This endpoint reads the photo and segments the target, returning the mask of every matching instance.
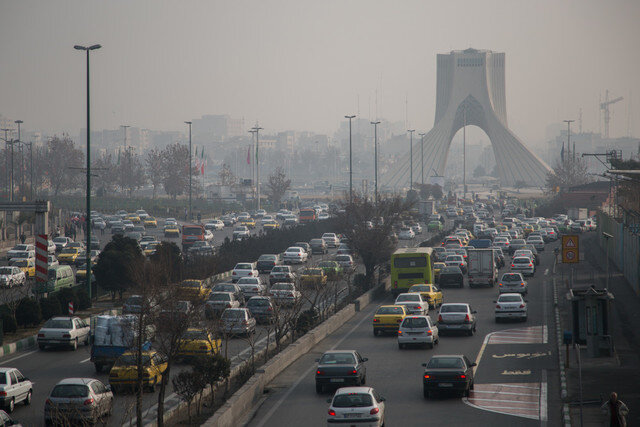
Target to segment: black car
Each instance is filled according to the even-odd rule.
[[[245,300],[244,295],[241,289],[237,284],[233,283],[220,283],[212,286],[211,292],[229,292],[233,293],[236,298],[240,303],[240,304],[244,304]]]
[[[252,296],[247,302],[246,306],[249,310],[258,323],[268,323],[273,321],[275,317],[273,300],[268,296]]]
[[[366,368],[364,364],[368,359],[362,357],[356,350],[332,350],[324,353],[322,357],[316,360],[318,364],[315,377],[316,393],[322,393],[325,388],[340,388],[348,385],[359,386],[366,384]]]
[[[438,355],[431,357],[428,363],[421,364],[425,368],[423,376],[423,393],[425,398],[431,398],[434,394],[444,392],[453,392],[460,393],[464,396],[469,396],[469,391],[474,389],[474,377],[473,368],[477,364],[471,362],[465,355]]]
[[[274,266],[280,264],[280,259],[279,255],[271,254],[263,254],[258,258],[256,265],[256,269],[260,273],[270,273]]]
[[[461,289],[464,285],[464,276],[460,267],[456,266],[448,266],[441,269],[439,274],[438,283],[440,287],[444,287],[453,285],[457,285]]]

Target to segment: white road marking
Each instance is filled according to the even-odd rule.
[[[315,366],[311,366],[311,367],[304,371],[295,382],[274,405],[260,421],[257,425],[257,427],[262,427],[274,414],[277,410],[293,391],[302,381],[308,374],[317,368]],[[334,350],[349,336],[366,320],[370,320],[368,315],[362,318],[358,323],[333,346],[330,350]]]
[[[545,276],[547,276],[549,272],[549,269],[547,268],[544,273]]]
[[[474,377],[478,367],[483,354],[485,350],[487,344],[490,338],[494,333],[495,332],[493,332],[486,335],[480,350],[476,358],[475,362],[476,366],[473,367],[473,369]]]
[[[539,410],[540,408],[539,417],[541,422],[545,424],[547,420],[548,416],[548,410],[547,403],[548,395],[547,397],[548,392],[547,385],[547,370],[542,370],[540,397]]]
[[[539,396],[539,393],[524,393],[508,392],[500,391],[499,394],[517,395],[532,396]],[[477,390],[479,391],[474,390],[475,395],[476,394],[481,393],[495,394],[498,392],[494,391],[483,391]]]
[[[86,358],[88,359],[85,359],[79,362],[81,363],[85,363],[91,360],[89,359],[91,358]]]
[[[528,403],[527,401],[513,400],[504,400],[489,398],[479,398],[473,397],[473,399],[474,401],[479,400],[484,400],[498,402],[509,402],[524,403]]]
[[[25,357],[34,353],[38,352],[40,350],[34,350],[9,359],[3,360],[2,359],[2,363],[7,363]]]

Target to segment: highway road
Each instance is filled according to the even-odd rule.
[[[560,425],[560,406],[557,356],[552,315],[552,292],[553,248],[559,245],[553,242],[541,256],[541,262],[535,277],[529,280],[529,318],[526,322],[496,323],[494,319],[494,302],[498,293],[497,288],[445,288],[444,293],[445,302],[468,302],[478,313],[478,328],[475,336],[441,336],[439,345],[432,349],[411,349],[399,350],[395,336],[373,337],[371,320],[378,305],[394,302],[390,295],[382,301],[377,301],[355,316],[335,333],[318,344],[281,374],[269,385],[266,399],[255,412],[248,425],[252,427],[299,425],[302,419],[307,427],[325,425],[328,405],[326,401],[332,394],[317,395],[315,391],[315,361],[325,351],[332,349],[356,349],[367,359],[367,384],[380,392],[386,399],[386,425],[442,425],[551,426]],[[435,354],[464,354],[477,364],[475,389],[467,400],[456,396],[443,396],[428,400],[422,396],[422,364]],[[437,321],[437,312],[433,311],[429,314]]]
[[[93,364],[89,362],[90,352],[90,347],[81,347],[75,352],[64,350],[50,350],[46,351],[32,350],[7,356],[0,359],[0,365],[16,367],[26,376],[35,382],[32,406],[28,407],[18,405],[14,413],[14,418],[26,425],[40,425],[42,421],[42,413],[44,401],[55,384],[64,377],[86,377],[97,378],[108,384],[108,372],[96,374]],[[135,395],[117,395],[113,414],[108,421],[108,426],[120,426],[128,422],[135,410]],[[239,337],[229,339],[227,352],[234,366],[251,357],[249,344],[245,338]],[[263,348],[267,340],[267,329],[260,324],[253,339],[257,342],[256,350]],[[144,393],[144,404],[145,410],[153,407],[157,401],[157,393]],[[325,259],[332,259],[335,255],[336,249],[330,249],[329,253],[323,256],[314,255],[309,265],[317,263]],[[185,364],[178,364],[171,370],[174,374],[189,367]],[[231,232],[227,229],[216,232],[216,242],[224,238],[225,232]],[[166,395],[168,400],[175,400],[176,396],[172,394],[172,386],[169,385]],[[419,242],[432,236],[428,233],[423,233],[418,240]],[[153,412],[149,412],[147,416],[153,419]],[[342,283],[341,289],[346,288],[346,284]],[[304,266],[294,266],[298,269]],[[226,350],[222,348],[223,355]]]

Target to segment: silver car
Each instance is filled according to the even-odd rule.
[[[429,306],[428,302],[424,301],[420,293],[402,293],[397,296],[394,305],[403,305],[407,309],[408,313],[418,315],[427,315]]]
[[[438,318],[438,324],[439,332],[459,331],[463,331],[472,336],[476,330],[476,311],[472,309],[470,305],[466,303],[446,303],[441,305]]]
[[[32,396],[33,386],[32,382],[21,374],[20,371],[14,368],[4,367],[0,367],[0,403],[9,413],[13,411],[16,404],[22,402],[26,405],[30,405]]]
[[[439,332],[438,328],[434,323],[429,316],[406,316],[400,325],[398,331],[398,346],[401,349],[408,345],[424,345],[433,348],[439,341]]]
[[[56,384],[45,402],[44,413],[45,425],[68,425],[75,421],[97,423],[101,418],[110,416],[113,406],[113,394],[109,386],[96,379],[90,378],[67,378]]]
[[[224,310],[221,317],[222,321],[222,332],[232,335],[236,335],[243,334],[248,335],[255,332],[256,326],[256,319],[252,316],[250,311],[246,308],[229,308]]]
[[[535,266],[533,261],[527,256],[517,256],[512,259],[511,266],[511,271],[519,272],[525,275],[533,276],[535,272]]]
[[[508,273],[504,273],[498,284],[499,289],[499,293],[511,293],[518,292],[516,293],[526,294],[528,291],[528,284],[524,279],[521,273],[513,272]]]
[[[518,319],[522,321],[526,321],[528,316],[527,303],[520,293],[504,293],[499,296],[498,300],[493,302],[496,303],[495,310],[495,318],[496,322],[506,319]]]

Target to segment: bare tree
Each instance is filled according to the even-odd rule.
[[[183,401],[187,403],[188,417],[188,424],[191,425],[191,406],[194,399],[202,390],[207,385],[204,382],[200,373],[193,370],[185,371],[179,373],[172,378],[173,390]]]
[[[130,198],[134,190],[143,186],[146,182],[146,178],[144,168],[139,157],[135,152],[132,147],[129,147],[121,153],[118,158],[118,163],[115,172],[118,184],[122,191],[127,191]]]
[[[148,178],[150,182],[153,187],[153,199],[157,198],[156,197],[158,187],[162,184],[163,180],[163,158],[161,150],[155,147],[147,152],[147,156],[145,160],[146,172]]]
[[[236,176],[233,173],[230,166],[226,163],[224,163],[218,175],[220,179],[221,184],[224,186],[230,186],[235,184],[237,180]]]
[[[585,184],[594,180],[588,175],[588,168],[586,162],[581,158],[574,159],[568,156],[563,160],[557,160],[552,172],[548,172],[546,179],[546,191],[550,193],[555,193],[564,190],[569,187]]]
[[[277,167],[273,174],[269,176],[267,186],[267,191],[274,205],[277,206],[280,202],[286,191],[290,188],[291,180],[286,178],[285,170],[281,167]]]

